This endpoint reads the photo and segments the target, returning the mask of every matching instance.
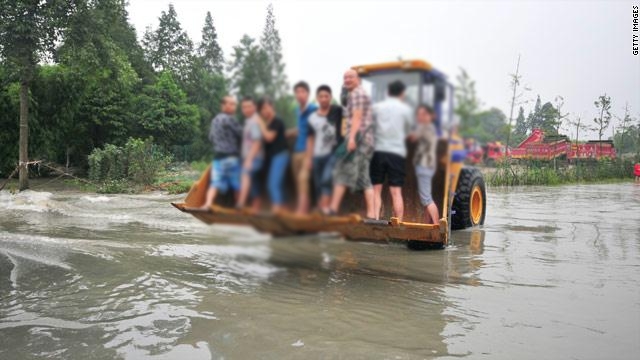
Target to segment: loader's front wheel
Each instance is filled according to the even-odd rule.
[[[455,196],[452,205],[452,218],[451,223],[452,229],[457,230],[483,224],[486,214],[486,190],[484,180],[482,174],[477,168],[469,167],[465,167],[461,169]]]

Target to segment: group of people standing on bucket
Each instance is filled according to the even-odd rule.
[[[277,117],[272,99],[265,97],[256,100],[248,96],[241,100],[241,111],[245,119],[243,127],[234,117],[237,103],[233,96],[225,96],[222,101],[221,112],[212,120],[209,135],[215,153],[211,169],[210,185],[203,208],[211,207],[217,194],[233,190],[236,194],[236,207],[244,208],[250,200],[250,207],[258,211],[261,207],[260,184],[258,178],[263,166],[267,166],[267,188],[274,213],[284,210],[285,195],[284,190],[285,175],[290,162],[297,194],[296,214],[307,214],[311,207],[310,185],[313,178],[314,192],[318,210],[327,215],[337,215],[346,190],[363,190],[367,218],[378,219],[380,215],[383,184],[387,179],[392,200],[394,216],[402,220],[404,213],[402,190],[406,176],[406,140],[417,142],[417,148],[412,162],[416,173],[421,203],[425,208],[425,223],[438,223],[438,211],[431,194],[431,183],[436,167],[436,130],[433,124],[434,112],[428,105],[419,105],[415,112],[404,101],[405,85],[399,80],[388,84],[388,98],[374,105],[361,84],[357,71],[349,69],[344,75],[344,89],[348,92],[342,106],[334,104],[332,89],[326,85],[319,86],[315,92],[316,103],[310,102],[311,90],[306,82],[300,81],[293,87],[296,103],[297,128],[286,131],[284,122]],[[296,137],[290,155],[287,138]]]

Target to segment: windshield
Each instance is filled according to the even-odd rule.
[[[387,98],[387,87],[389,83],[398,80],[402,81],[406,85],[405,96],[406,101],[414,110],[419,103],[420,93],[420,73],[414,72],[394,72],[392,73],[381,73],[368,76],[362,78],[362,86],[370,95],[373,103],[377,103]]]

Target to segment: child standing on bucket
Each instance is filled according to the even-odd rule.
[[[417,123],[416,130],[410,139],[417,142],[416,151],[413,160],[415,168],[420,199],[421,203],[424,207],[425,223],[434,224],[438,223],[439,219],[439,214],[437,206],[433,200],[432,193],[432,180],[436,170],[436,154],[437,134],[436,129],[433,123],[434,111],[430,106],[422,104],[418,107],[416,117]]]

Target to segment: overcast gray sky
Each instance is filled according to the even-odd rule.
[[[509,74],[514,72],[518,54],[522,55],[521,68],[524,83],[531,89],[525,96],[533,101],[523,106],[528,111],[538,93],[545,102],[561,94],[565,99],[565,109],[574,115],[579,115],[591,122],[596,113],[593,103],[604,91],[613,98],[613,114],[621,115],[625,102],[629,103],[633,116],[640,117],[640,57],[632,54],[632,2],[624,1],[581,2],[577,1],[472,1],[375,1],[353,0],[296,1],[130,0],[130,18],[141,37],[147,26],[157,27],[159,13],[173,3],[183,27],[195,42],[199,41],[206,12],[211,10],[222,48],[227,57],[245,32],[255,38],[260,38],[268,2],[274,3],[277,27],[281,35],[287,72],[290,83],[303,79],[315,87],[323,82],[338,88],[344,70],[353,65],[394,60],[399,57],[425,59],[444,72],[454,81],[460,67],[465,68],[477,83],[478,94],[485,108],[498,107],[508,115],[510,103]]]

